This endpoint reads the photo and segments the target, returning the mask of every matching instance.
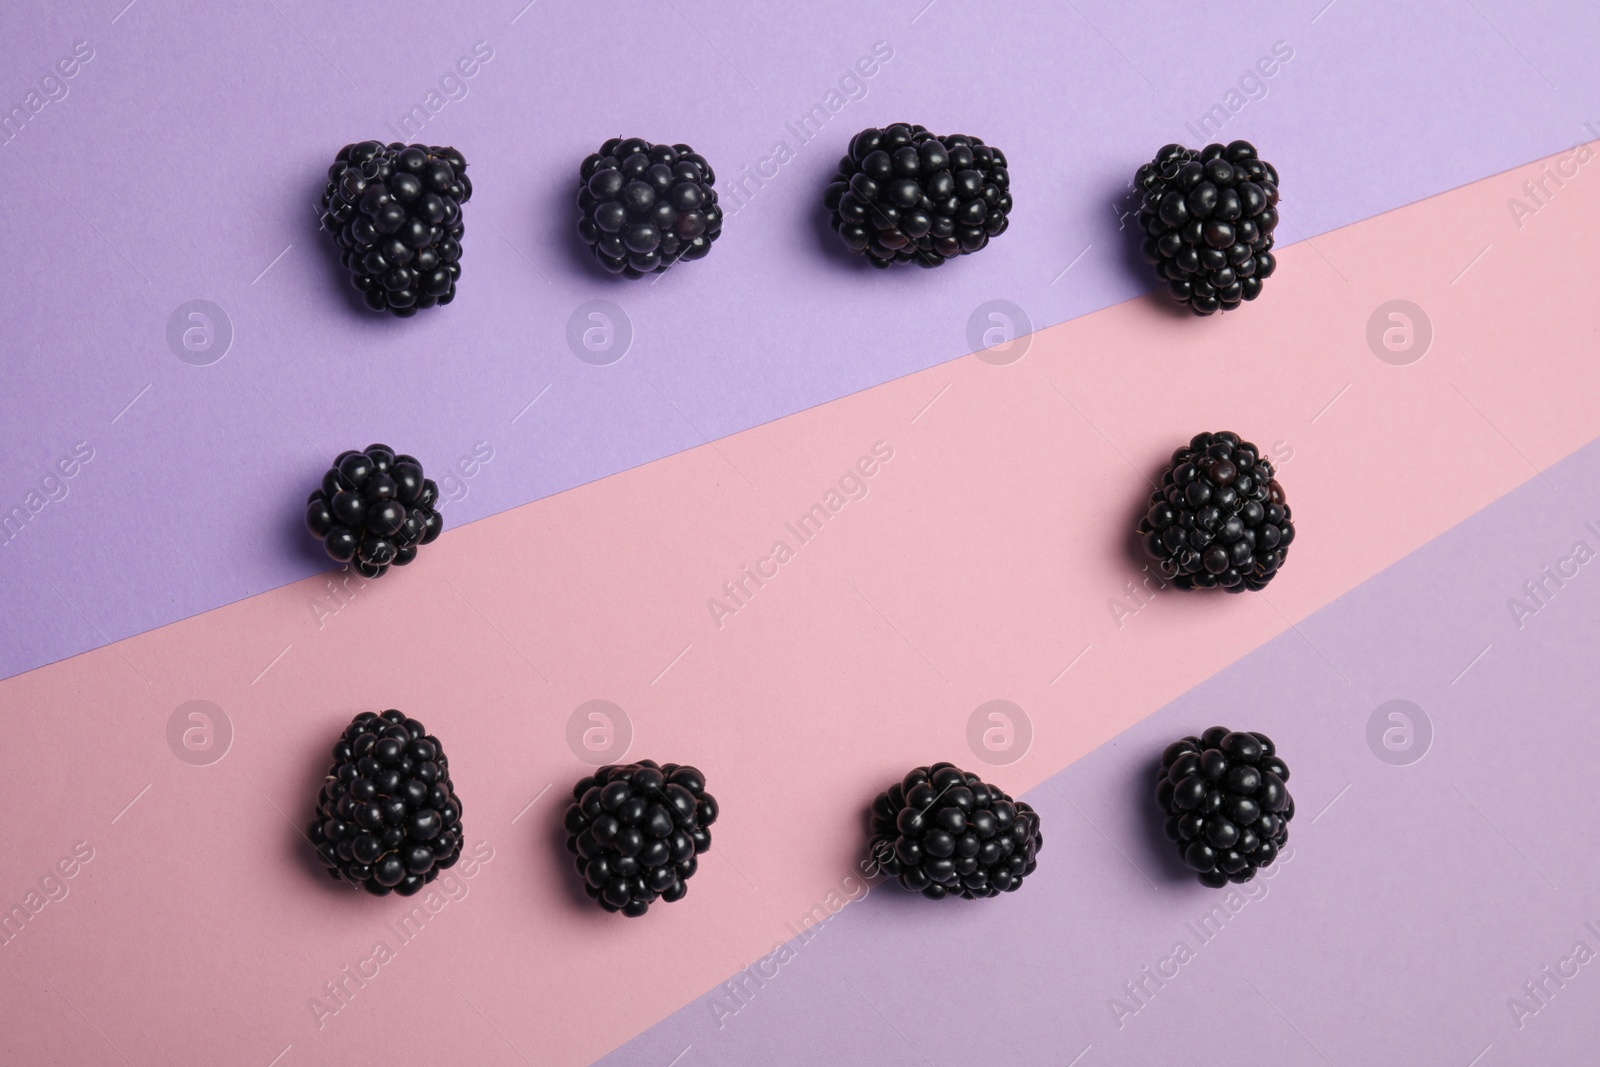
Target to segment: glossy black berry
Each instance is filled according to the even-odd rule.
[[[461,802],[455,795],[442,745],[418,722],[393,709],[377,714],[369,712],[358,714],[333,747],[333,760],[317,798],[316,814],[306,833],[330,874],[381,896],[393,892],[409,896],[457,862],[462,848]]]
[[[442,517],[436,509],[439,492],[434,482],[424,476],[420,462],[410,455],[396,453],[385,444],[372,444],[364,450],[343,452],[308,499],[305,518],[308,530],[323,542],[329,557],[340,563],[348,563],[364,577],[377,578],[391,566],[404,566],[415,558],[419,546],[435,540],[442,530]]]
[[[936,900],[952,895],[970,899],[994,896],[1020,888],[1024,878],[1035,870],[1042,839],[1038,814],[1026,802],[1014,801],[1009,795],[946,762],[916,768],[876,798],[871,809],[871,859],[879,871],[896,878],[902,886]]]
[[[914,261],[926,267],[938,266],[949,258],[978,251],[1007,229],[1012,202],[1005,153],[967,135],[935,136],[919,125],[899,123],[883,128],[868,128],[855,135],[824,196],[832,227],[849,251],[864,255],[874,267],[885,268],[894,263]]]
[[[1288,840],[1288,825],[1294,814],[1294,802],[1286,787],[1290,772],[1268,737],[1260,733],[1234,732],[1215,726],[1197,737],[1191,736],[1170,744],[1162,754],[1155,797],[1165,819],[1165,833],[1175,844],[1182,861],[1198,874],[1201,883],[1212,888],[1251,880],[1260,868],[1271,866]]]
[[[1162,576],[1181,589],[1220,587],[1234,593],[1265,588],[1283,564],[1295,534],[1292,516],[1271,462],[1255,446],[1231,432],[1201,433],[1175,452],[1137,528],[1146,553],[1155,560]]]
[[[579,235],[607,271],[633,277],[664,271],[677,262],[704,258],[720,233],[724,216],[714,188],[715,176],[710,164],[687,144],[657,145],[638,138],[611,138],[581,163],[577,198]]]
[[[1273,231],[1278,223],[1278,174],[1272,166],[1259,158],[1251,143],[1239,139],[1225,146],[1213,143],[1198,152],[1173,143],[1161,148],[1153,161],[1140,167],[1134,180],[1142,204],[1138,219],[1145,235],[1140,249],[1156,270],[1171,297],[1201,316],[1232,309],[1259,296],[1263,281],[1275,271]]]
[[[568,850],[575,854],[575,864],[587,895],[605,910],[633,917],[642,916],[658,898],[670,903],[682,899],[698,866],[697,856],[711,848],[710,828],[719,814],[715,798],[705,791],[705,777],[694,767],[643,761],[634,764],[605,766],[573,786],[573,801],[565,812]]]
[[[461,270],[462,206],[470,198],[472,186],[463,157],[455,148],[366,141],[345,146],[335,158],[322,199],[322,223],[340,250],[342,263],[369,308],[407,318],[419,309],[452,302]]]

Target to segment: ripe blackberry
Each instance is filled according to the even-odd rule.
[[[1213,143],[1198,152],[1173,143],[1161,148],[1153,161],[1140,167],[1135,178],[1136,191],[1143,197],[1139,220],[1146,234],[1141,246],[1143,257],[1156,268],[1171,297],[1200,316],[1230,310],[1259,295],[1263,282],[1275,269],[1272,234],[1278,222],[1278,175],[1249,142],[1237,140],[1225,146]]]
[[[306,833],[330,874],[381,896],[393,891],[408,897],[456,863],[462,847],[461,802],[454,794],[442,745],[419,722],[392,708],[379,715],[368,711],[357,715],[333,748],[333,761],[318,797],[317,812]]]
[[[1157,562],[1161,574],[1181,589],[1222,587],[1232,593],[1263,589],[1280,569],[1295,534],[1290,511],[1272,464],[1255,446],[1231,432],[1201,433],[1175,452],[1137,528],[1147,554]]]
[[[607,271],[633,277],[666,270],[677,262],[703,258],[721,231],[723,216],[714,187],[715,175],[709,163],[688,145],[656,145],[638,138],[612,138],[584,160],[579,173],[578,233]]]
[[[1285,785],[1290,775],[1271,740],[1261,733],[1233,732],[1219,726],[1170,744],[1163,752],[1155,797],[1165,816],[1165,834],[1176,844],[1184,863],[1197,872],[1202,884],[1215,888],[1251,880],[1258,869],[1272,865],[1288,839],[1288,824],[1294,813],[1294,803]]]
[[[917,768],[877,797],[872,807],[870,855],[880,871],[897,878],[902,886],[935,900],[954,894],[970,900],[1016,890],[1036,867],[1036,856],[1042,845],[1039,817],[1027,802],[1014,801],[1006,793],[947,762]]]
[[[329,170],[329,178],[322,200],[322,222],[341,251],[341,261],[369,308],[408,318],[419,309],[451,303],[460,273],[461,239],[464,229],[461,206],[470,198],[472,186],[463,157],[455,148],[366,141],[343,147]]]
[[[414,560],[419,546],[434,541],[442,530],[442,517],[435,508],[439,494],[434,481],[425,478],[419,461],[409,455],[395,453],[388,445],[374,444],[359,452],[350,450],[339,455],[307,502],[306,525],[312,534],[323,541],[328,555],[339,563],[351,563],[358,572],[369,579],[381,576],[390,565],[403,566]]]
[[[875,268],[913,260],[926,267],[937,266],[952,257],[978,251],[1007,228],[1012,204],[1005,153],[967,135],[935,136],[919,125],[897,123],[882,129],[868,128],[854,136],[824,197],[832,228],[851,252],[865,255]]]
[[[641,917],[658,897],[672,903],[687,893],[687,881],[697,871],[697,856],[711,848],[710,828],[720,811],[714,797],[705,791],[705,778],[695,767],[645,760],[634,764],[605,766],[573,786],[574,801],[565,812],[568,850],[574,853],[586,894],[606,911]]]

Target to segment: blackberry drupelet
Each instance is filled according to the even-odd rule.
[[[969,899],[994,896],[1020,888],[1024,878],[1035,870],[1042,841],[1039,817],[1027,802],[1014,801],[1006,793],[947,762],[916,768],[876,798],[871,811],[871,857],[881,872],[897,878],[902,886],[935,900],[954,895]]]
[[[980,250],[1008,227],[1012,200],[1005,154],[967,135],[935,136],[919,125],[897,123],[882,129],[868,128],[855,135],[823,199],[830,214],[830,225],[851,252],[865,255],[873,267],[886,268],[893,263],[915,261],[926,267],[938,266],[948,258]]]
[[[1261,733],[1233,732],[1219,726],[1170,744],[1163,753],[1155,796],[1166,818],[1165,834],[1175,842],[1184,863],[1197,872],[1201,883],[1212,888],[1249,881],[1260,868],[1271,866],[1288,839],[1288,824],[1294,815],[1294,803],[1285,785],[1290,775],[1271,740]]]
[[[366,141],[345,146],[335,159],[322,200],[322,222],[341,251],[341,261],[369,308],[407,318],[420,309],[452,302],[460,274],[461,240],[464,230],[461,206],[469,199],[473,188],[461,153],[455,148]]]
[[[390,566],[404,566],[415,558],[419,546],[434,541],[442,530],[442,516],[436,509],[438,491],[434,481],[425,478],[420,463],[411,455],[397,454],[385,444],[372,444],[364,450],[343,452],[308,499],[305,523],[312,534],[323,541],[327,554],[337,562],[351,564],[363,577],[380,577]]]
[[[578,232],[605,270],[634,278],[667,269],[676,263],[704,258],[722,229],[723,215],[714,187],[715,177],[710,164],[687,144],[657,145],[638,138],[612,138],[584,160],[580,168],[577,204],[579,209]]]
[[[380,715],[369,712],[358,714],[333,748],[333,761],[318,797],[317,814],[306,833],[330,874],[381,896],[393,892],[409,897],[457,862],[462,848],[461,803],[454,793],[442,745],[420,723],[391,708]]]
[[[1171,297],[1200,316],[1230,310],[1259,295],[1263,282],[1275,269],[1273,232],[1278,222],[1278,175],[1249,142],[1237,140],[1227,145],[1211,144],[1198,152],[1173,143],[1162,148],[1151,162],[1140,167],[1135,178],[1136,191],[1143,199],[1138,219],[1146,235],[1140,248],[1146,260],[1155,266]]]
[[[682,899],[697,868],[697,856],[711,848],[710,828],[720,811],[714,797],[705,791],[705,778],[695,767],[645,760],[634,764],[605,766],[573,786],[574,800],[565,813],[568,850],[574,853],[586,894],[607,911],[638,918],[659,898],[670,903]]]
[[[1162,576],[1182,589],[1221,587],[1232,593],[1263,589],[1280,569],[1295,533],[1290,511],[1272,464],[1255,446],[1231,432],[1201,433],[1175,452],[1137,528],[1147,554],[1156,561]]]

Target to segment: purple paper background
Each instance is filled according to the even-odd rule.
[[[96,456],[0,550],[0,676],[7,676],[300,578],[328,565],[299,527],[300,504],[333,453],[380,439],[420,456],[436,477],[484,441],[496,455],[445,509],[455,526],[967,353],[967,318],[988,299],[1013,300],[1039,328],[1145,292],[1114,207],[1133,168],[1218,101],[1280,40],[1295,54],[1220,133],[1254,138],[1286,176],[1285,241],[1356,221],[1593,138],[1583,124],[1600,118],[1600,9],[1575,3],[1380,6],[1363,0],[1155,5],[1028,0],[999,11],[959,0],[740,6],[694,0],[598,5],[569,2],[323,4],[300,0],[214,5],[181,0],[25,1],[0,14],[0,114],[8,114],[83,39],[95,56],[0,149],[0,240],[10,252],[0,264],[0,514],[24,503],[79,441]],[[460,297],[452,307],[399,322],[358,311],[312,210],[332,154],[348,140],[381,135],[480,40],[494,55],[424,127],[419,139],[461,147],[475,176]],[[855,129],[900,118],[979,135],[1009,153],[1017,203],[1013,228],[984,253],[933,271],[870,272],[827,245],[817,203],[828,173]],[[688,141],[712,159],[725,189],[785,141],[796,155],[735,215],[711,258],[647,283],[601,277],[574,248],[571,190],[578,161],[609,135]],[[595,297],[619,303],[636,334],[625,359],[601,368],[578,360],[564,339],[569,315]],[[225,359],[201,368],[179,361],[166,344],[168,315],[197,297],[222,306],[236,334]],[[803,147],[786,124],[819,102],[878,40],[895,56]]]
[[[725,988],[709,992],[601,1061],[609,1067],[687,1065],[936,1064],[1079,1065],[1167,1063],[1539,1065],[1594,1064],[1600,1044],[1600,857],[1595,850],[1596,644],[1600,637],[1600,560],[1586,563],[1519,630],[1506,601],[1581,542],[1600,550],[1600,443],[1593,443],[1204,683],[1025,796],[1040,809],[1045,842],[1038,870],[1018,893],[994,901],[933,903],[884,885],[791,945],[792,960],[764,963],[739,999]],[[1296,808],[1288,858],[1246,887],[1255,893],[1206,943],[1191,928],[1227,895],[1198,886],[1161,835],[1152,797],[1153,763],[1167,742],[1217,723],[1270,733],[1291,769]],[[1375,708],[1397,698],[1418,704],[1433,727],[1431,749],[1408,766],[1386,764],[1368,747],[1367,723]],[[1109,1001],[1138,979],[1183,940],[1195,956],[1119,1025]],[[1507,1001],[1567,958],[1581,940],[1594,955],[1519,1026]]]

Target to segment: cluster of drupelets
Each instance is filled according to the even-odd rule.
[[[972,136],[933,134],[919,125],[902,123],[858,132],[824,193],[831,226],[846,249],[878,268],[911,261],[930,268],[980,250],[1007,229],[1013,204],[1006,155]],[[379,894],[411,895],[457,861],[462,845],[461,807],[440,741],[402,712],[358,714],[337,742],[308,836],[332,876]],[[403,316],[452,301],[460,274],[462,207],[473,191],[463,156],[453,148],[370,141],[345,146],[331,169],[321,208],[344,265],[369,307]],[[1168,144],[1134,178],[1145,253],[1175,300],[1204,316],[1255,298],[1273,270],[1279,175],[1246,141],[1194,150]],[[1165,577],[1181,588],[1262,589],[1279,570],[1295,531],[1274,468],[1255,446],[1230,432],[1200,434],[1173,454],[1136,532]],[[1035,869],[1043,840],[1037,811],[949,762],[917,767],[876,797],[869,817],[870,867],[924,897],[977,899],[1017,890]],[[720,810],[696,767],[645,761],[599,768],[576,784],[564,816],[568,845],[587,897],[609,912],[641,917],[653,902],[682,900]],[[1294,810],[1287,767],[1266,735],[1216,727],[1169,745],[1160,760],[1155,797],[1182,859],[1207,887],[1247,881],[1285,846]],[[706,256],[723,229],[712,166],[690,147],[614,137],[581,163],[577,199],[579,236],[606,271],[635,278]],[[374,444],[339,456],[307,504],[306,523],[332,558],[371,578],[408,562],[442,530],[437,489],[414,457]]]

